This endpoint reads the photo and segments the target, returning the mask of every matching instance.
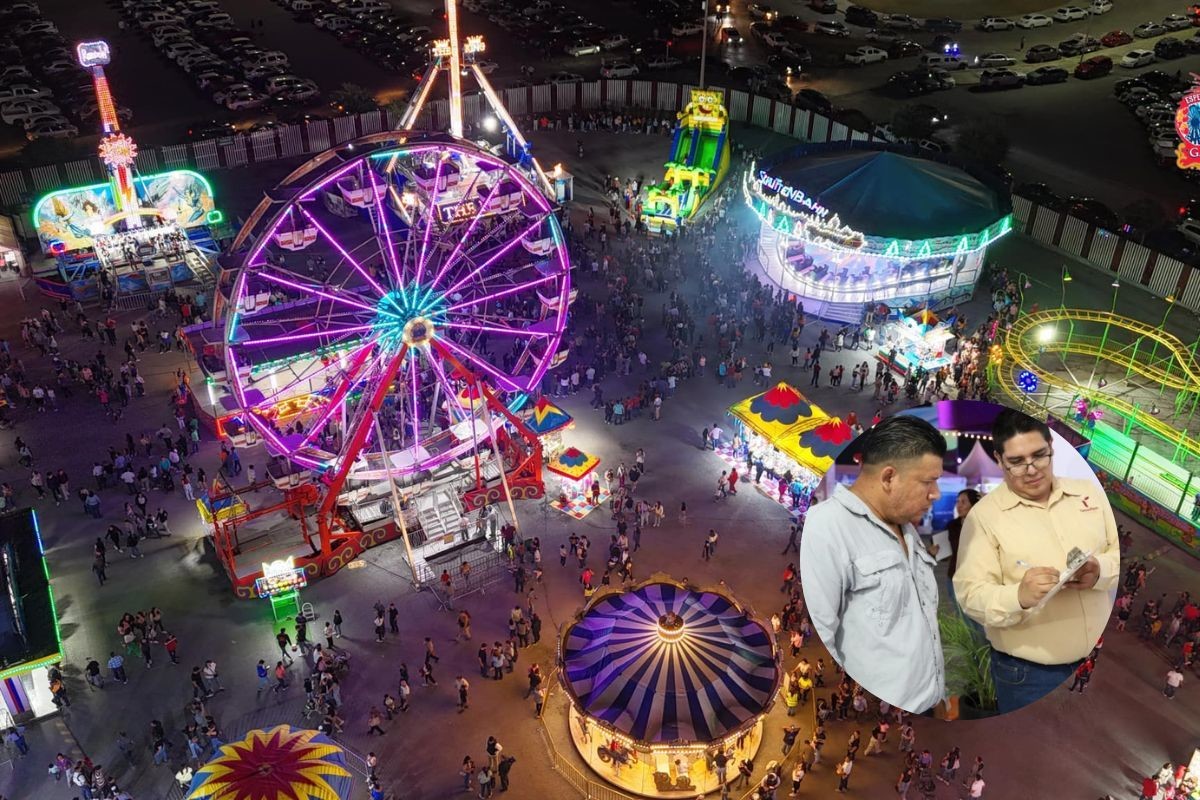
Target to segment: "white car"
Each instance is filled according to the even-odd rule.
[[[211,97],[214,102],[222,105],[235,93],[241,92],[254,91],[254,87],[247,83],[233,83],[213,93]]]
[[[875,47],[867,46],[862,46],[857,48],[852,52],[845,55],[845,62],[849,64],[860,65],[883,62],[888,59],[888,55],[886,51]]]
[[[334,14],[324,14],[314,19],[314,25],[319,28],[334,32],[345,30],[352,25],[352,21],[346,17]]]
[[[677,36],[686,36],[700,34],[703,30],[703,26],[698,22],[680,22],[672,25],[671,29],[671,34]]]
[[[49,75],[56,75],[80,69],[78,62],[65,58],[56,58],[43,63],[40,67],[43,72]]]
[[[1144,49],[1135,49],[1128,52],[1119,60],[1118,65],[1125,68],[1136,68],[1148,65],[1154,63],[1157,59],[1155,54],[1152,50]]]
[[[898,31],[883,29],[872,29],[865,34],[864,38],[868,41],[883,43],[892,43],[906,38],[906,35]]]
[[[984,17],[976,26],[979,30],[986,31],[1003,31],[1012,29],[1014,26],[1014,22],[1008,18],[998,17]]]
[[[554,84],[572,83],[581,82],[584,80],[583,76],[575,73],[565,72],[556,72],[547,77],[547,83]]]
[[[609,78],[622,78],[635,76],[639,74],[639,69],[635,65],[623,62],[620,62],[603,67],[601,70],[602,77]]]
[[[850,32],[844,23],[839,21],[822,19],[814,23],[813,32],[821,34],[843,38],[849,37]]]
[[[576,57],[600,53],[601,49],[598,44],[586,42],[577,42],[572,44],[567,45],[564,49],[567,54]]]
[[[48,97],[53,93],[46,87],[32,84],[20,83],[0,87],[0,104],[18,100],[31,100]]]
[[[20,122],[26,131],[38,125],[60,122],[69,122],[68,119],[60,114],[45,114],[26,118]]]
[[[34,20],[21,23],[17,25],[13,28],[13,32],[19,37],[25,37],[35,34],[48,33],[52,34],[60,32],[53,22],[45,20]]]
[[[1054,20],[1044,14],[1032,13],[1026,14],[1017,19],[1016,24],[1019,27],[1025,29],[1038,28],[1052,25]]]
[[[43,138],[73,138],[79,135],[78,127],[65,120],[42,122],[26,129],[26,138],[31,141]]]
[[[20,123],[26,118],[45,115],[61,115],[61,108],[46,100],[28,99],[11,101],[0,105],[0,121],[10,125]]]
[[[648,69],[667,69],[679,66],[683,62],[679,59],[674,57],[664,55],[651,58],[645,62]]]
[[[1053,19],[1060,22],[1067,22],[1076,20],[1085,19],[1089,16],[1089,12],[1082,8],[1074,6],[1066,6],[1056,9],[1053,13]]]
[[[616,49],[625,46],[629,42],[628,38],[620,34],[615,34],[604,38],[600,42],[600,44],[603,49]]]
[[[1107,13],[1113,9],[1113,3],[1109,0],[1092,0],[1092,2],[1088,8],[1089,13],[1093,15],[1099,15]]]
[[[1192,21],[1183,15],[1175,14],[1170,14],[1162,20],[1161,25],[1169,31],[1174,31],[1185,30],[1192,27]]]
[[[1015,66],[1017,60],[1005,53],[989,53],[984,55],[975,57],[973,62],[974,66],[981,68],[994,68]]]
[[[266,100],[266,96],[254,90],[247,88],[236,92],[232,92],[227,95],[223,103],[227,109],[237,111],[257,108],[263,104]]]
[[[10,65],[0,68],[0,81],[32,80],[32,76],[28,68],[22,65]]]
[[[475,64],[484,75],[488,75],[494,72],[499,66],[497,62],[486,60],[475,61]]]
[[[766,45],[774,49],[782,48],[788,44],[788,41],[782,33],[776,32],[769,32],[762,37],[762,42]]]
[[[1177,229],[1188,241],[1194,244],[1200,244],[1200,221],[1192,219],[1188,219],[1178,224]]]
[[[155,29],[152,35],[152,40],[155,47],[161,49],[169,42],[182,37],[192,39],[191,33],[186,28],[175,25],[168,25]]]
[[[218,29],[234,27],[234,20],[228,13],[221,12],[212,14],[197,20],[194,24],[200,28],[213,28]]]

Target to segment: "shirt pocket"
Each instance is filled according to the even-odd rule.
[[[897,551],[877,551],[853,558],[853,584],[852,589],[857,601],[865,605],[871,618],[881,633],[886,633],[896,624],[904,610],[903,606],[906,595],[903,591],[905,576],[903,555]]]

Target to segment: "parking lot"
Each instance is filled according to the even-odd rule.
[[[935,33],[947,27],[916,21],[917,30],[890,30],[888,20],[863,21],[861,15],[846,19],[846,3],[780,1],[769,7],[738,1],[729,6],[710,6],[708,82],[781,94],[804,89],[819,91],[836,107],[861,112],[845,117],[856,125],[885,124],[912,99],[883,91],[891,74],[917,70],[919,54],[934,53],[951,40],[968,68],[948,72],[956,86],[921,98],[953,122],[980,117],[1002,128],[1012,142],[1008,165],[1017,181],[1045,181],[1063,193],[1097,197],[1116,209],[1145,196],[1173,205],[1191,196],[1192,186],[1172,170],[1158,167],[1144,127],[1110,95],[1116,80],[1154,69],[1185,75],[1200,64],[1197,54],[1131,69],[1116,68],[1107,77],[981,93],[976,57],[1012,57],[1015,73],[1045,66],[1073,70],[1081,60],[1100,54],[1118,60],[1134,47],[1152,48],[1163,36],[1192,39],[1192,28],[1036,64],[1023,62],[1029,49],[1125,29],[1187,10],[1174,1],[1158,0],[1037,27],[990,31],[975,29],[988,7],[964,14],[962,31]],[[327,0],[287,0],[296,10],[271,0],[175,0],[160,3],[163,13],[183,19],[155,21],[156,6],[149,6],[142,22],[118,3],[88,5],[83,14],[73,0],[42,0],[41,15],[59,28],[63,44],[100,36],[112,43],[113,60],[108,70],[119,105],[129,108],[134,135],[146,143],[168,143],[230,123],[245,127],[309,113],[332,115],[327,101],[342,83],[359,84],[383,100],[403,99],[424,64],[427,43],[443,31],[440,6],[432,0],[393,0],[390,13],[373,13],[370,0],[344,0],[340,9]],[[701,41],[690,12],[659,3],[649,7],[621,0],[603,6],[576,0],[518,5],[514,0],[464,0],[462,32],[485,34],[495,83],[617,76],[696,82]],[[857,67],[845,65],[845,55],[866,46],[892,51],[895,57]],[[80,147],[95,146],[95,118],[67,120],[81,130]],[[316,84],[290,85],[291,97],[269,84],[274,71]],[[87,75],[69,72],[69,88],[79,103],[87,102]],[[8,155],[24,144],[21,125],[6,129]],[[263,65],[250,77],[246,71],[267,53],[277,53],[284,62]],[[1016,20],[1024,6],[1006,5]],[[818,32],[843,28],[848,37]],[[47,80],[33,67],[35,82]],[[19,53],[18,62],[37,58]],[[200,83],[199,73],[214,73]]]

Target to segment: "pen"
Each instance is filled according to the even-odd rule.
[[[1019,567],[1030,568],[1033,566],[1027,562],[1023,560],[1017,560],[1016,563]]]

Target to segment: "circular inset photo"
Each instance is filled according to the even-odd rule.
[[[1001,405],[974,401],[944,401],[887,417],[850,443],[826,475],[829,498],[809,509],[801,542],[801,575],[807,609],[817,634],[848,675],[874,696],[914,714],[933,713],[951,718],[979,718],[1013,711],[1035,702],[1071,678],[1091,657],[1113,607],[1121,570],[1117,523],[1103,489],[1084,458],[1061,433],[1033,417]]]

